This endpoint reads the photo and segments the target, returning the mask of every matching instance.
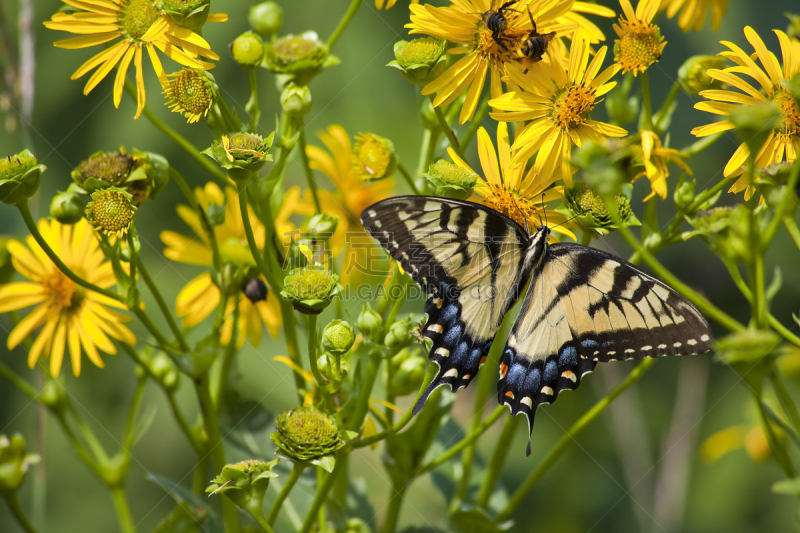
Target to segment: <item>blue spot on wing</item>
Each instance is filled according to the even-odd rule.
[[[532,393],[539,390],[541,382],[541,373],[539,369],[535,368],[528,374],[525,380],[524,389],[529,392]]]
[[[519,364],[513,364],[510,369],[507,375],[507,381],[517,387],[519,387],[524,383],[526,371],[525,367]]]
[[[557,379],[558,375],[558,365],[555,360],[549,360],[545,366],[544,373],[544,378],[545,382],[553,382]]]
[[[568,345],[563,347],[560,353],[559,357],[558,366],[562,367],[574,367],[577,363],[577,350],[572,345]]]
[[[452,360],[452,364],[461,364],[462,360],[466,354],[469,348],[467,341],[462,341],[451,356]]]
[[[450,304],[443,309],[440,315],[440,320],[449,328],[453,326],[458,317],[458,309],[456,305]]]
[[[457,343],[461,336],[462,329],[461,325],[457,325],[446,332],[443,343],[449,346],[453,346]]]

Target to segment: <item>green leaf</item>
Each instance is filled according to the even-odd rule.
[[[509,530],[513,525],[513,521],[508,521],[496,524],[482,509],[461,503],[458,509],[449,516],[449,529],[454,533],[499,533]]]
[[[136,444],[144,435],[153,423],[155,419],[157,411],[157,406],[154,404],[150,404],[145,411],[143,415],[139,418],[134,427],[132,433],[132,444]]]
[[[328,455],[317,459],[310,461],[313,465],[319,466],[328,472],[332,472],[335,465],[335,455]]]

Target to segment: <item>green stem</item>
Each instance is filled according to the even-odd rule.
[[[793,202],[795,197],[794,190],[800,176],[800,161],[793,164],[790,176],[784,188],[782,196],[773,218],[768,226],[761,236],[761,245],[764,249],[768,246],[775,234],[779,226],[785,217],[786,210],[788,209],[790,201]]]
[[[284,485],[273,504],[267,519],[268,524],[273,525],[275,522],[280,512],[282,505],[305,469],[307,465],[297,462],[295,462],[291,471]]]
[[[238,350],[237,345],[237,333],[239,329],[240,320],[242,319],[239,306],[241,294],[238,294],[235,298],[235,302],[231,338],[225,349],[217,381],[212,393],[212,399],[214,402],[217,414],[219,414],[224,400],[228,384],[231,366]]]
[[[587,231],[583,231],[585,232],[582,232],[580,244],[584,246],[590,246],[592,238],[592,234]]]
[[[223,268],[217,240],[216,235],[205,212],[198,202],[194,194],[188,184],[180,173],[171,166],[169,172],[171,178],[179,187],[192,208],[198,215],[208,236],[210,245],[212,251],[213,263],[215,270],[219,271]]]
[[[120,302],[125,303],[125,297],[115,292],[97,286],[81,278],[68,268],[52,249],[42,236],[33,218],[27,200],[17,204],[18,208],[30,233],[45,253],[58,268],[71,280],[83,287]]]
[[[792,238],[798,249],[800,249],[800,230],[797,226],[793,218],[786,216],[783,219],[783,223]]]
[[[115,508],[121,532],[124,533],[135,533],[136,529],[136,525],[132,518],[128,502],[122,486],[112,486],[111,490]]]
[[[519,417],[513,417],[509,416],[502,432],[497,442],[494,453],[485,474],[483,482],[480,488],[477,501],[477,505],[483,508],[487,508],[491,496],[499,478],[514,436],[520,421]]]
[[[32,399],[37,399],[40,393],[26,380],[17,374],[10,368],[0,361],[0,374],[4,377],[25,394]]]
[[[680,151],[689,157],[701,152],[713,144],[723,136],[725,132],[720,132],[715,134],[705,137],[699,139],[690,145],[683,148]]]
[[[36,533],[36,531],[25,515],[21,506],[16,492],[12,492],[4,497],[5,498],[12,513],[17,521],[27,533]]]
[[[202,155],[200,150],[196,148],[193,144],[176,132],[162,121],[145,105],[143,113],[150,122],[166,136],[182,149],[188,155],[209,172],[213,176],[225,184],[229,184],[230,181],[227,176],[213,161]],[[126,89],[133,99],[137,100],[131,83],[126,81]]]
[[[300,153],[302,164],[312,195],[317,214],[322,212],[322,208],[318,193],[318,189],[308,157],[305,133],[305,126],[300,118],[299,132],[300,132],[299,140],[300,148]]]
[[[226,464],[225,455],[218,420],[217,411],[211,398],[209,385],[208,374],[204,374],[195,381],[195,389],[199,402],[203,422],[208,438],[208,453],[211,457],[214,473],[220,473]],[[226,533],[239,532],[239,526],[236,506],[229,498],[220,498],[225,529]]]
[[[322,485],[318,487],[317,492],[301,529],[299,533],[309,533],[318,515],[320,509],[327,498],[327,495],[333,486],[336,478],[347,461],[337,461],[332,472],[326,478]]]
[[[405,180],[414,194],[416,195],[420,195],[420,191],[417,188],[414,182],[412,177],[407,170],[402,164],[398,164],[398,170]]]
[[[508,520],[514,511],[522,502],[526,496],[544,474],[556,461],[575,441],[576,436],[592,422],[623,392],[639,380],[650,367],[655,363],[657,359],[646,359],[641,361],[621,384],[599,401],[577,421],[571,426],[529,476],[525,480],[513,495],[504,510],[500,512],[496,519],[498,523]]]
[[[498,406],[487,419],[482,422],[478,427],[457,444],[422,467],[415,475],[415,478],[433,469],[446,462],[464,449],[472,444],[504,414],[505,410],[505,406]]]
[[[641,85],[643,104],[644,120],[645,126],[647,130],[653,131],[653,123],[652,112],[651,97],[650,93],[648,71],[641,72]]]
[[[753,248],[755,254],[753,270],[753,282],[755,300],[754,305],[754,319],[759,328],[766,328],[768,321],[767,316],[764,271],[764,258],[759,245]]]
[[[770,370],[770,377],[774,388],[780,400],[794,427],[795,433],[800,433],[800,414],[791,396],[783,383],[780,373],[777,371],[773,363],[772,367]]]
[[[461,146],[462,150],[466,150],[470,143],[482,124],[483,119],[489,110],[489,101],[491,96],[487,95],[483,100],[475,113],[471,122],[468,128],[462,137],[461,142]]]
[[[433,133],[430,129],[424,128],[422,140],[420,147],[420,153],[416,175],[420,176],[428,170],[427,164],[427,155],[431,148]]]
[[[334,404],[327,386],[328,382],[322,375],[318,367],[317,360],[317,315],[311,314],[306,315],[307,321],[307,331],[308,353],[310,368],[317,384],[317,388],[321,393],[324,402],[331,410]]]
[[[440,123],[442,129],[448,139],[451,146],[458,156],[463,159],[464,157],[463,152],[455,135],[447,121],[447,120],[442,111],[439,107],[434,106],[433,109]],[[432,106],[434,100],[434,96],[430,95]]]
[[[363,383],[364,389],[360,392],[355,409],[347,424],[347,428],[352,431],[360,432],[369,410],[369,401],[370,395],[375,383],[381,364],[381,353],[369,354],[369,360],[366,378]]]
[[[187,353],[192,351],[167,304],[148,272],[140,256],[136,256],[136,264],[143,280],[156,301],[159,308],[166,319],[169,326],[176,338],[181,349]]]
[[[352,0],[348,9],[326,43],[329,50],[331,50],[343,33],[355,15],[359,8],[362,0]]]
[[[775,434],[765,407],[757,392],[753,391],[758,408],[764,433],[774,457],[784,471],[788,478],[794,478],[796,473],[786,450],[780,442]]]
[[[393,483],[388,504],[386,516],[382,533],[394,533],[396,529],[401,509],[404,502],[404,495],[409,486],[409,482],[402,482],[398,485]]]
[[[251,94],[250,99],[245,107],[246,112],[250,115],[251,119],[249,127],[251,133],[257,133],[261,114],[259,106],[259,95],[257,77],[257,69],[251,68],[249,71],[249,78]]]
[[[680,82],[675,81],[662,106],[653,119],[655,129],[658,134],[662,132],[661,122],[665,119],[669,109],[680,91]]]
[[[247,206],[246,185],[240,184],[238,188],[240,210],[247,241],[252,255],[256,263],[258,269],[270,283],[274,290],[278,287],[282,286],[275,277],[275,272],[267,266],[257,245],[251,223]]]
[[[136,417],[140,407],[147,381],[146,376],[137,381],[137,385],[130,405],[128,417],[124,434],[122,447],[122,451],[125,455],[125,463],[130,464],[131,450],[134,444],[133,440]]]

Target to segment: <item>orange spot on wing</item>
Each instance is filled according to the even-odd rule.
[[[501,362],[500,365],[500,369],[501,379],[505,379],[506,375],[508,371],[508,366]]]
[[[483,356],[480,360],[479,364],[479,368],[483,366],[485,363],[487,359],[487,356]]]
[[[514,395],[512,391],[507,391],[505,394],[505,396],[510,397],[512,399],[514,399]]]

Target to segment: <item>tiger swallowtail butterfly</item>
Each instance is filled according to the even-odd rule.
[[[424,196],[405,196],[386,199],[367,208],[360,216],[363,226],[428,294],[425,310],[427,317],[421,333],[432,342],[428,358],[439,366],[438,374],[412,408],[415,415],[435,389],[447,383],[453,392],[469,384],[484,363],[505,315],[518,299],[530,279],[530,285],[499,361],[498,402],[510,407],[512,415],[525,414],[531,433],[537,406],[554,402],[562,390],[578,388],[582,377],[593,370],[597,362],[704,353],[711,349],[712,335],[706,319],[694,306],[674,290],[625,261],[603,251],[573,243],[548,244],[549,228],[541,225],[532,236],[515,221],[490,208],[471,202]]]

